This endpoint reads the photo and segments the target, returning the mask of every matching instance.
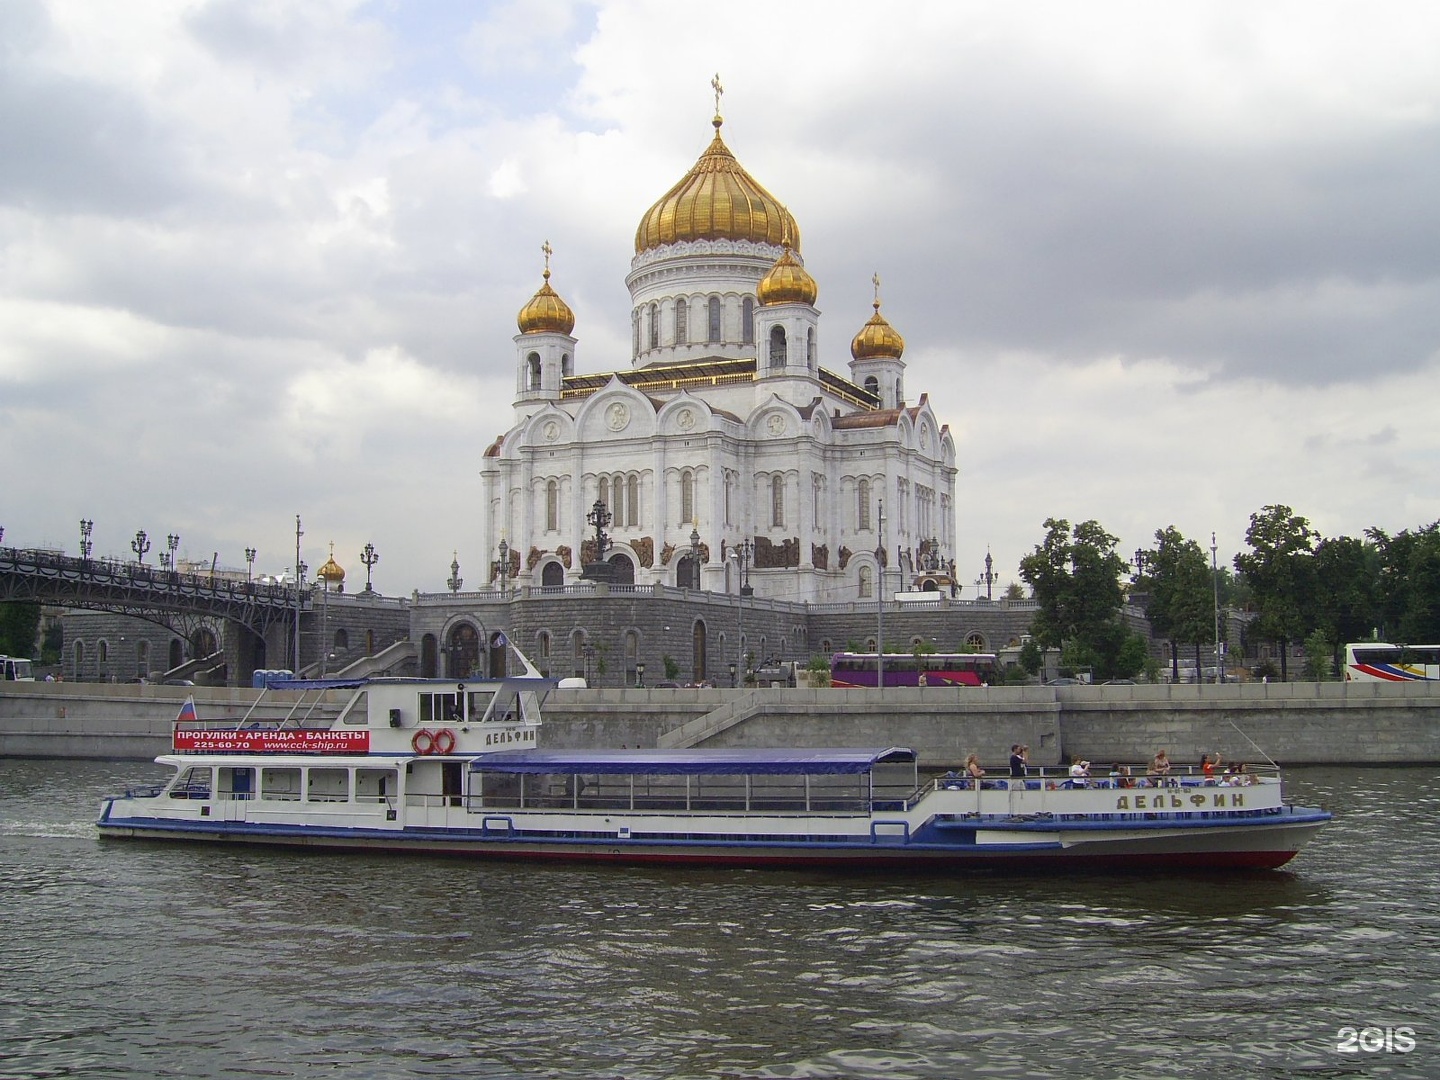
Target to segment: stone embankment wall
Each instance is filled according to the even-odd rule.
[[[1366,765],[1440,763],[1440,684],[1286,684],[1008,687],[968,690],[906,688],[883,692],[800,689],[587,690],[553,692],[547,703],[542,747],[687,746],[914,746],[926,762],[942,768],[957,765],[973,750],[993,770],[1004,767],[1011,743],[1026,742],[1035,764],[1054,765],[1072,755],[1097,763],[1146,761],[1162,746],[1176,762],[1196,761],[1201,753],[1218,753],[1228,761]],[[33,683],[0,687],[0,756],[147,758],[168,750],[170,723],[191,689],[156,686],[106,686]],[[195,687],[193,691],[201,720],[241,716],[256,701],[256,690]],[[281,719],[292,707],[297,695],[271,692],[253,719]],[[333,717],[349,695],[336,690],[313,716]]]

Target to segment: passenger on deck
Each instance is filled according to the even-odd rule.
[[[977,790],[981,787],[981,780],[985,774],[985,770],[980,766],[977,754],[972,753],[967,756],[965,764],[965,772],[971,782],[971,786]]]
[[[1084,788],[1089,786],[1090,775],[1089,770],[1090,762],[1074,758],[1069,769],[1070,786],[1076,788]]]
[[[1216,779],[1216,770],[1222,763],[1218,753],[1213,758],[1207,754],[1202,754],[1200,765],[1201,773],[1205,782],[1213,783]]]
[[[1132,788],[1134,784],[1129,765],[1113,764],[1110,774],[1112,786],[1116,788]]]
[[[1028,757],[1028,746],[1019,743],[1012,745],[1009,762],[1010,774],[1011,778],[1023,778],[1027,775]]]
[[[1153,758],[1147,771],[1147,776],[1154,779],[1157,786],[1168,781],[1172,767],[1166,751],[1162,747]]]

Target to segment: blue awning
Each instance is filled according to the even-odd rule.
[[[472,763],[472,771],[518,774],[702,775],[777,774],[806,775],[867,773],[880,763],[914,764],[917,752],[907,747],[827,749],[823,748],[709,749],[669,750],[646,749],[594,750],[510,750],[486,754]]]

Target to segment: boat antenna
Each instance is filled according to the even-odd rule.
[[[1226,722],[1251,744],[1270,765],[1278,769],[1278,764],[1252,739],[1235,724],[1232,719]]]

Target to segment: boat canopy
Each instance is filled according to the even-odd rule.
[[[271,679],[265,688],[274,690],[319,691],[338,689],[355,689],[367,686],[390,686],[405,685],[458,688],[462,687],[467,691],[482,692],[487,690],[548,691],[558,686],[559,679],[518,676],[495,679],[421,679],[406,677],[381,677],[311,679]]]
[[[590,750],[517,750],[490,752],[472,763],[472,772],[529,774],[712,775],[759,774],[776,775],[864,774],[872,771],[877,764],[912,764],[918,759],[915,751],[907,747],[881,748],[764,748],[760,749],[738,748],[669,750],[651,749]]]

